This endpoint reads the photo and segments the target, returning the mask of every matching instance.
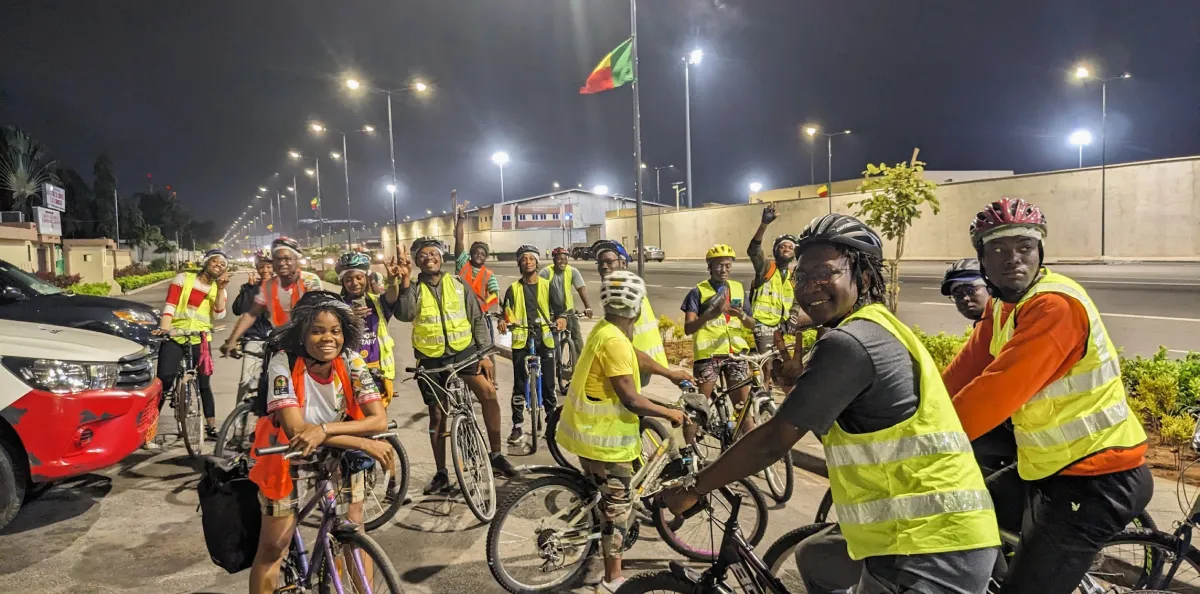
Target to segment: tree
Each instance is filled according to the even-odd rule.
[[[54,171],[58,163],[47,159],[47,151],[45,146],[35,141],[15,126],[8,125],[0,129],[3,145],[0,154],[0,189],[8,193],[11,201],[11,209],[28,214],[32,214],[28,208],[31,198],[38,196],[44,183],[59,183]]]
[[[57,170],[56,174],[65,192],[66,198],[66,209],[62,217],[64,237],[71,238],[95,238],[95,225],[91,189],[88,184],[76,170],[60,166]]]
[[[866,222],[885,237],[894,241],[896,246],[895,257],[887,262],[888,276],[887,305],[893,313],[898,312],[899,278],[899,263],[903,253],[906,234],[913,220],[921,216],[920,208],[927,203],[935,216],[940,210],[940,204],[935,195],[936,184],[923,178],[924,162],[916,160],[917,152],[915,149],[910,163],[898,163],[894,166],[867,164],[867,169],[863,173],[865,180],[857,189],[861,192],[871,192],[871,197],[850,204],[857,209],[856,216],[866,218]]]
[[[96,159],[93,169],[94,180],[93,185],[93,216],[97,223],[97,234],[101,237],[115,238],[117,231],[115,205],[114,199],[117,191],[117,181],[112,160],[108,155],[102,154]]]

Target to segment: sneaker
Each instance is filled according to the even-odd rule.
[[[205,426],[205,437],[207,441],[216,441],[218,437],[218,431],[215,427],[209,426]]]
[[[163,446],[156,441],[151,441],[143,444],[140,448],[146,451],[159,452],[163,450]]]
[[[523,431],[521,425],[514,425],[506,442],[510,445],[515,445],[520,444],[523,439]]]
[[[436,473],[430,482],[423,491],[423,495],[430,495],[436,493],[446,493],[451,489],[447,473],[444,469]]]
[[[511,479],[520,476],[521,472],[516,469],[501,453],[492,453],[490,459],[490,463],[493,470],[500,473],[506,478]]]
[[[615,594],[619,588],[623,585],[627,578],[622,577],[611,582],[601,581],[594,590],[595,594]]]

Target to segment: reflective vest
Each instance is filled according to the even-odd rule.
[[[794,302],[794,287],[787,269],[781,270],[777,269],[775,262],[771,262],[768,269],[766,282],[759,287],[753,307],[752,316],[760,323],[765,326],[775,327],[788,317],[789,312]]]
[[[573,287],[573,281],[574,269],[569,265],[564,267],[563,276],[564,307],[566,311],[570,311],[574,309]],[[549,275],[549,280],[553,281],[556,274],[556,271],[553,265],[545,267]]]
[[[215,282],[210,285],[208,293],[199,306],[193,308],[190,304],[190,297],[197,278],[197,273],[185,273],[178,304],[172,317],[172,328],[191,332],[211,331],[213,327],[212,309],[217,300],[219,289]],[[171,337],[174,341],[180,344],[188,344],[197,345],[201,343],[201,336]]]
[[[486,312],[498,301],[497,296],[487,292],[487,285],[494,274],[486,266],[482,266],[477,269],[469,261],[459,273],[461,277],[468,285],[479,299],[482,305],[482,310]]]
[[[842,323],[862,318],[881,325],[905,346],[916,363],[920,389],[918,409],[913,416],[893,426],[872,433],[854,434],[844,431],[836,422],[823,440],[829,479],[838,518],[852,559],[889,555],[913,555],[977,549],[1001,544],[993,505],[968,440],[932,357],[911,330],[880,304],[871,304],[851,314]]]
[[[466,294],[464,286],[457,278],[448,274],[442,274],[441,301],[438,300],[426,283],[418,282],[420,309],[413,323],[412,343],[415,349],[429,359],[445,356],[447,343],[454,352],[461,352],[471,345],[472,337],[471,323],[467,316],[465,304]]]
[[[383,377],[390,380],[395,380],[395,361],[393,351],[394,341],[390,336],[383,310],[381,298],[369,295],[365,298],[373,308],[378,320],[378,325],[376,329],[376,334],[379,345],[380,360],[379,365],[380,371]],[[384,390],[384,386],[379,386],[380,390]]]
[[[549,280],[537,275],[537,309],[541,320],[546,326],[542,331],[543,344],[549,348],[555,348],[554,338],[550,324],[551,318],[549,302]],[[505,319],[511,324],[527,325],[525,300],[524,283],[519,280],[512,284],[509,291],[512,297],[511,308],[505,308]],[[528,328],[511,328],[513,339],[512,346],[513,350],[525,348],[529,332]]]
[[[288,444],[290,440],[282,426],[276,419],[274,413],[257,419],[254,444],[250,456],[256,461],[250,470],[249,477],[260,489],[263,495],[270,500],[282,500],[293,491],[293,483],[290,473],[290,463],[280,453],[260,457],[254,453],[255,449]],[[346,413],[352,419],[359,420],[365,416],[355,397],[345,355],[333,359],[333,370],[341,384],[346,404]],[[305,395],[307,368],[303,357],[298,357],[291,371],[292,385],[301,411],[305,410]]]
[[[628,349],[633,357],[633,382],[636,390],[641,393],[639,381],[640,371],[632,342],[619,328],[603,319],[593,329],[583,349],[571,379],[569,390],[561,409],[559,422],[556,431],[556,441],[562,448],[583,458],[606,462],[630,462],[640,455],[639,417],[625,407],[618,397],[605,394],[587,394],[584,389],[597,352],[609,341],[620,341],[622,348]]]
[[[1030,481],[1048,477],[1079,460],[1106,449],[1134,447],[1148,440],[1140,421],[1130,409],[1122,380],[1117,352],[1108,335],[1098,311],[1084,289],[1073,280],[1044,268],[1041,277],[1017,303],[1005,322],[1001,323],[1003,301],[993,298],[993,334],[989,351],[995,358],[1012,337],[1017,316],[1023,305],[1037,294],[1051,292],[1061,294],[1083,305],[1089,320],[1088,344],[1084,356],[1063,377],[1044,387],[1024,404],[1012,417],[1017,447],[1018,471],[1022,479]]]
[[[662,335],[658,326],[658,321],[650,304],[648,297],[644,295],[640,315],[633,328],[632,343],[635,349],[644,353],[664,367],[669,366],[662,339]]]
[[[281,294],[281,281],[279,277],[274,277],[265,281],[261,290],[264,292],[272,326],[278,328],[286,324],[290,319],[290,313],[305,292],[304,277],[305,272],[301,272],[291,289],[290,308],[285,311],[280,300]]]
[[[693,361],[708,360],[714,356],[746,352],[749,348],[741,318],[719,315],[714,319],[709,321],[693,336]],[[699,290],[701,305],[717,294],[712,287],[708,279],[696,286]],[[744,299],[744,291],[740,282],[729,280],[727,284],[731,301]]]

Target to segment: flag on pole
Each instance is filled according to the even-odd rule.
[[[829,193],[829,189],[827,185],[823,184],[817,189],[818,197],[827,197]]]
[[[632,48],[632,37],[623,42],[601,60],[589,76],[584,86],[579,90],[580,94],[592,94],[622,86],[634,80],[634,74]]]
[[[320,202],[319,198],[313,198],[310,202],[311,209],[314,211],[318,210],[320,206]]]
[[[267,228],[268,231],[273,231],[273,224],[268,224],[266,228]]]

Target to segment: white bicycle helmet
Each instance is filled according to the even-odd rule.
[[[634,273],[622,270],[611,272],[601,283],[600,292],[600,299],[606,313],[611,313],[618,316],[630,318],[637,317],[640,313],[641,306],[646,293],[646,286],[643,280]]]

